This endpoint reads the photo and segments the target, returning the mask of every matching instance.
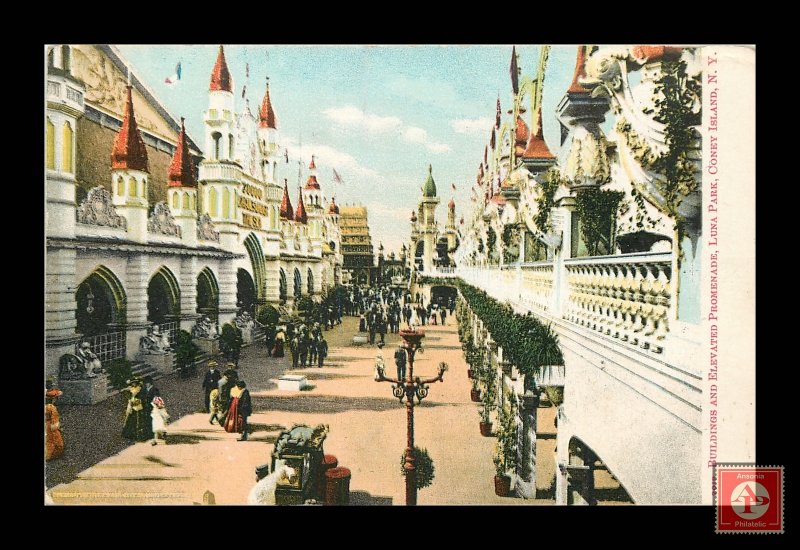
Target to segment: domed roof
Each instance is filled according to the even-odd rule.
[[[448,204],[448,208],[451,210],[453,210],[455,207],[455,203],[453,199],[451,199]]]
[[[429,165],[429,172],[428,177],[423,187],[423,196],[427,198],[432,198],[436,197],[436,186],[432,176],[432,165]]]

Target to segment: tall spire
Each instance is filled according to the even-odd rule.
[[[555,157],[550,151],[543,137],[542,115],[540,106],[538,110],[538,116],[536,128],[533,136],[531,137],[526,150],[522,155],[522,159],[553,159]]]
[[[177,146],[168,170],[168,186],[173,187],[178,187],[183,186],[188,187],[192,187],[196,186],[196,181],[194,175],[194,171],[191,160],[184,124],[184,118],[181,116],[181,129],[178,138]]]
[[[305,224],[307,223],[307,215],[303,200],[302,191],[303,190],[299,191],[298,204],[295,212],[294,219],[297,222]]]
[[[516,51],[514,45],[512,48],[512,57],[509,70],[510,70],[511,81],[512,85],[512,90],[515,95],[519,93],[519,70]]]
[[[282,202],[280,208],[280,215],[281,219],[288,220],[290,221],[294,219],[294,214],[292,205],[290,201],[288,190],[288,182],[285,178],[284,183],[284,188]]]
[[[502,117],[501,105],[499,96],[498,96],[496,104],[496,113],[495,128],[499,130],[501,123],[501,115]]]
[[[277,129],[276,116],[271,101],[269,87],[269,77],[266,78],[266,89],[260,111],[260,118],[259,127],[266,128]]]
[[[227,65],[224,53],[224,47],[220,45],[217,59],[212,72],[209,91],[221,91],[232,92],[232,80],[230,72]]]
[[[429,164],[429,173],[423,187],[423,197],[428,198],[435,198],[437,193],[435,183],[432,176],[432,165]]]
[[[582,45],[578,45],[575,71],[571,85],[568,90],[568,93],[588,93],[589,91],[579,82],[586,77],[585,67],[586,57],[588,46]]]
[[[132,97],[132,88],[129,84],[127,88],[127,97],[122,126],[116,138],[112,152],[112,169],[130,169],[148,172],[148,160],[146,148],[135,119]]]
[[[317,180],[316,171],[315,158],[312,154],[312,158],[308,168],[310,172],[306,185],[306,189],[310,189],[319,190],[320,186]]]

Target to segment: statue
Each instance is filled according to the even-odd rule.
[[[242,337],[245,342],[250,342],[252,338],[252,332],[255,326],[255,322],[249,311],[242,311],[234,320],[235,325],[242,331]]]
[[[218,339],[218,335],[215,323],[206,315],[202,315],[196,322],[192,330],[192,338]]]
[[[92,352],[90,342],[84,341],[77,350],[76,354],[83,363],[84,371],[84,376],[90,378],[97,376],[99,373],[103,372],[102,364],[96,354]]]
[[[171,345],[167,332],[161,333],[158,325],[154,325],[151,329],[148,330],[148,335],[140,337],[140,352],[148,354],[168,354],[171,350]]]
[[[300,448],[310,448],[319,449],[327,436],[329,432],[329,426],[324,424],[319,424],[313,429],[305,425],[295,425],[291,430],[281,432],[278,439],[275,444],[274,455],[279,456],[282,451],[287,447]]]

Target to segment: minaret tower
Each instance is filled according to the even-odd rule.
[[[168,194],[167,201],[173,215],[181,228],[182,243],[188,246],[195,246],[197,242],[197,186],[184,125],[184,118],[181,116],[181,128],[178,138],[177,147],[168,170]]]
[[[266,182],[273,183],[277,183],[277,177],[278,153],[279,147],[278,140],[277,121],[270,97],[269,77],[267,77],[265,94],[263,98],[259,113],[258,138],[262,161],[262,167],[263,177]]]
[[[112,152],[111,172],[113,193],[113,202],[118,212],[127,219],[128,239],[138,242],[147,242],[148,182],[149,171],[147,151],[136,122],[132,98],[132,88],[128,85],[125,110],[121,129],[116,138]]]
[[[233,80],[226,62],[223,46],[220,46],[216,62],[212,71],[209,89],[209,107],[204,116],[205,128],[205,158],[209,160],[219,160],[232,161],[235,155],[234,130],[234,105]]]
[[[437,195],[435,183],[432,176],[432,165],[429,165],[429,173],[426,181],[423,187],[423,196],[420,202],[420,206],[422,211],[422,219],[419,220],[420,226],[420,231],[424,243],[423,256],[423,271],[428,272],[432,272],[434,264],[434,260],[437,232],[435,217],[435,211],[440,201]]]

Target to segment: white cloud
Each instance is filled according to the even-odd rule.
[[[372,134],[380,134],[395,133],[408,143],[423,145],[430,151],[434,153],[450,152],[451,148],[446,144],[437,142],[429,138],[427,131],[422,128],[407,125],[399,118],[395,116],[384,116],[368,113],[351,105],[346,105],[339,107],[334,107],[323,110],[322,114],[335,123],[344,127],[363,129]]]
[[[469,119],[460,119],[451,121],[451,126],[455,132],[463,134],[470,134],[484,137],[494,123],[494,119],[487,117],[479,117],[481,118]]]
[[[351,155],[326,145],[309,143],[305,143],[300,146],[294,137],[284,137],[283,140],[289,152],[290,162],[295,163],[299,158],[304,163],[304,170],[310,162],[311,156],[315,155],[321,168],[336,168],[345,180],[348,173],[356,176],[379,179],[381,177],[379,173],[371,168],[362,165]]]

